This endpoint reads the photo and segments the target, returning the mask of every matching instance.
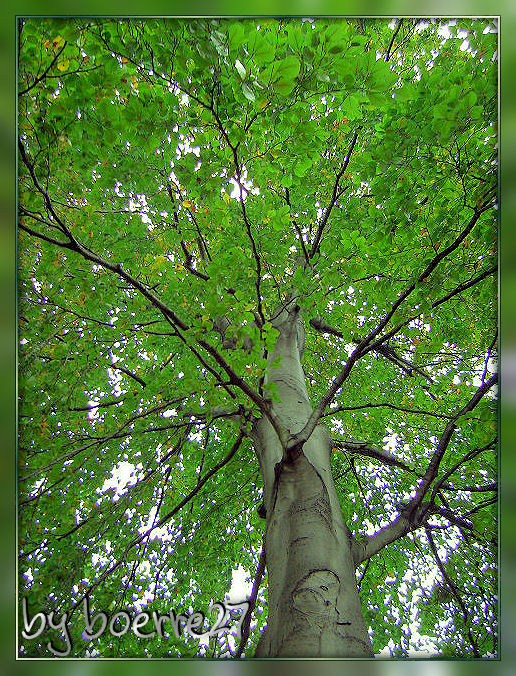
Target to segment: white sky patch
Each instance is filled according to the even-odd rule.
[[[168,526],[165,526],[153,528],[149,536],[149,541],[157,539],[161,542],[167,542],[170,538],[170,532]],[[157,511],[157,507],[152,507],[149,513],[147,521],[143,526],[138,529],[139,534],[142,535],[146,533],[150,529],[151,529],[156,518]],[[150,561],[144,561],[148,567],[149,578],[150,576]]]
[[[177,417],[177,410],[175,409],[168,409],[162,413],[162,417],[164,418]]]
[[[34,290],[39,294],[41,290],[41,283],[31,276],[31,280]]]
[[[247,597],[251,594],[252,588],[252,584],[249,578],[249,572],[242,567],[240,564],[237,569],[232,570],[232,578],[230,590],[227,595],[227,599],[229,603],[239,603],[246,600]]]
[[[34,497],[39,493],[45,482],[45,479],[40,479],[35,482],[31,491],[30,496],[30,497]]]
[[[247,192],[256,195],[260,194],[259,188],[254,186],[250,180],[247,180],[247,172],[248,171],[244,170],[241,177],[240,182],[243,189],[241,190],[240,186],[235,177],[230,178],[230,183],[232,186],[232,190],[230,194],[230,198],[240,200],[240,196],[242,191],[242,198],[244,202],[247,197]]]
[[[225,596],[225,602],[229,604],[239,604],[247,600],[251,593],[252,589],[252,582],[250,578],[250,573],[240,564],[237,568],[232,570],[232,574],[230,590]],[[234,651],[239,643],[239,641],[233,631],[227,635],[227,639],[230,650]],[[229,626],[236,628],[236,620],[230,620]],[[237,609],[235,618],[240,616],[242,610]],[[199,645],[207,645],[202,640]],[[253,621],[250,628],[253,629]]]
[[[178,159],[187,154],[192,153],[197,157],[200,157],[200,146],[191,146],[188,138],[185,138],[183,142],[178,144],[176,151],[176,155]]]
[[[136,473],[138,469],[142,469],[142,465],[135,465],[126,461],[121,461],[111,470],[111,478],[105,480],[100,490],[102,494],[111,489],[116,491],[112,501],[116,502],[123,494],[127,492],[128,487],[136,483]]]
[[[88,402],[88,406],[91,407],[90,410],[87,415],[88,420],[91,421],[98,417],[98,414],[99,410],[98,405],[100,402],[100,400],[89,400]]]
[[[430,24],[428,22],[424,21],[420,21],[415,27],[415,31],[416,33],[420,33],[424,31],[425,29],[429,27]]]

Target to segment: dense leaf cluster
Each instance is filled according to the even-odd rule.
[[[314,407],[344,373],[322,416],[337,443],[352,440],[386,450],[399,461],[397,467],[345,445],[333,451],[334,476],[345,518],[356,537],[370,536],[389,524],[415,492],[432,461],[427,493],[433,512],[420,527],[359,565],[357,580],[375,651],[401,656],[426,648],[436,655],[495,655],[497,604],[497,408],[493,390],[487,387],[471,409],[467,405],[496,372],[497,348],[497,60],[497,35],[490,21],[348,20],[50,20],[33,18],[19,23],[19,446],[19,591],[32,609],[80,614],[85,592],[95,609],[204,610],[229,591],[232,570],[241,565],[253,575],[260,554],[263,526],[257,513],[262,481],[247,433],[264,400],[276,396],[262,387],[267,357],[278,335],[269,320],[296,288],[306,327],[303,363]],[[235,644],[213,639],[207,649],[189,641],[104,636],[88,645],[72,620],[73,655],[223,655]],[[248,655],[266,617],[266,587],[261,588]],[[22,656],[48,655],[44,639],[22,642]]]

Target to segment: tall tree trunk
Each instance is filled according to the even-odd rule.
[[[266,529],[265,544],[269,586],[269,604],[268,625],[256,649],[256,657],[369,657],[373,654],[356,586],[355,568],[351,552],[351,535],[343,520],[330,469],[330,443],[325,425],[319,425],[305,444],[302,453],[295,461],[278,465],[283,455],[278,436],[266,418],[261,418],[254,426],[253,435],[264,485],[264,503],[266,510]],[[271,322],[280,332],[274,352],[269,357],[269,363],[281,356],[281,366],[271,371],[269,379],[277,384],[277,393],[282,401],[273,406],[283,426],[293,434],[303,428],[312,411],[301,362],[305,334],[298,306],[293,302]]]

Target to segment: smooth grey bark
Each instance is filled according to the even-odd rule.
[[[276,432],[265,416],[254,424],[252,434],[264,484],[264,503],[266,511],[265,545],[269,587],[269,604],[268,625],[256,650],[255,657],[372,657],[373,653],[356,586],[351,533],[344,523],[330,468],[331,443],[326,427],[318,424],[294,461],[284,457],[284,451]],[[301,362],[304,331],[299,309],[294,300],[278,313],[271,323],[280,331],[274,352],[268,356],[269,364],[280,356],[281,362],[279,368],[272,369],[268,379],[276,383],[280,402],[273,403],[274,411],[283,427],[291,436],[303,428],[312,412]]]

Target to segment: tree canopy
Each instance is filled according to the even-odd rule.
[[[333,19],[29,19],[18,21],[18,204],[19,414],[18,473],[19,596],[27,599],[28,612],[69,613],[74,656],[220,656],[235,652],[238,642],[224,634],[206,644],[188,638],[105,634],[86,643],[78,619],[86,595],[93,612],[204,612],[216,621],[209,602],[225,600],[233,571],[243,566],[252,581],[260,559],[264,522],[259,516],[263,482],[248,431],[278,397],[267,360],[277,338],[273,315],[295,292],[305,324],[303,363],[310,399],[333,439],[332,471],[344,518],[365,553],[356,580],[375,651],[400,656],[426,649],[437,655],[482,656],[497,653],[497,170],[497,33],[491,20]],[[374,540],[418,494],[425,517],[413,531],[388,543]],[[267,575],[259,582],[246,655],[250,655],[267,620]],[[22,656],[49,656],[47,633],[33,641],[20,638]],[[59,651],[67,647],[58,629],[49,635]]]

